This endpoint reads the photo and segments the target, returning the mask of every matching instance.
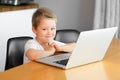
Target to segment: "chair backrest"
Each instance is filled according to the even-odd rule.
[[[7,42],[7,50],[6,59],[5,70],[12,68],[19,65],[23,64],[23,60],[24,50],[24,46],[27,40],[32,39],[32,37],[27,36],[23,36],[21,37],[17,37],[9,38]]]
[[[62,30],[58,30],[56,31],[56,35],[55,40],[60,41],[65,43],[76,42],[78,38],[80,32],[74,29],[64,29]]]

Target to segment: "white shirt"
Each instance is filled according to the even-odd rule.
[[[35,40],[37,39],[31,39],[33,40],[28,40],[25,45],[24,50],[25,48],[24,57],[23,63],[26,63],[31,61],[26,55],[27,50],[31,48],[39,50],[44,50],[44,48]],[[62,46],[67,44],[57,41],[53,40],[52,42],[55,42],[57,45]]]

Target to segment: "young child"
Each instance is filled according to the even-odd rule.
[[[57,41],[54,40],[54,38],[56,34],[56,25],[57,19],[56,15],[52,12],[53,11],[49,9],[44,7],[45,8],[41,8],[37,9],[33,15],[32,20],[32,29],[33,33],[37,36],[34,39],[30,40],[29,39],[25,45],[24,61],[24,63],[28,62],[32,60],[49,56],[54,55],[54,54],[57,50],[57,52],[63,51],[61,52],[72,52],[74,48],[75,44],[76,43],[71,43],[67,44]]]

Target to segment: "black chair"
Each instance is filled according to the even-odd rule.
[[[55,40],[66,43],[75,42],[77,41],[78,37],[80,32],[74,29],[64,29],[62,30],[58,30],[56,31],[56,35]]]
[[[7,42],[7,50],[6,59],[5,70],[12,68],[19,65],[23,64],[23,60],[24,50],[24,46],[27,40],[32,39],[32,37],[26,36],[21,36],[23,37],[19,37],[9,38]]]

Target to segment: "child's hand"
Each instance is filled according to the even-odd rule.
[[[49,51],[52,56],[55,52],[55,49],[53,45],[51,44],[47,45],[44,49],[46,50],[44,51]]]
[[[61,47],[56,44],[57,43],[55,43],[50,44],[54,47],[57,52],[61,51]]]
[[[55,50],[59,52],[59,51],[68,52],[72,52],[76,44],[77,43],[70,43],[63,46],[59,46],[55,43],[53,44],[55,49]]]

